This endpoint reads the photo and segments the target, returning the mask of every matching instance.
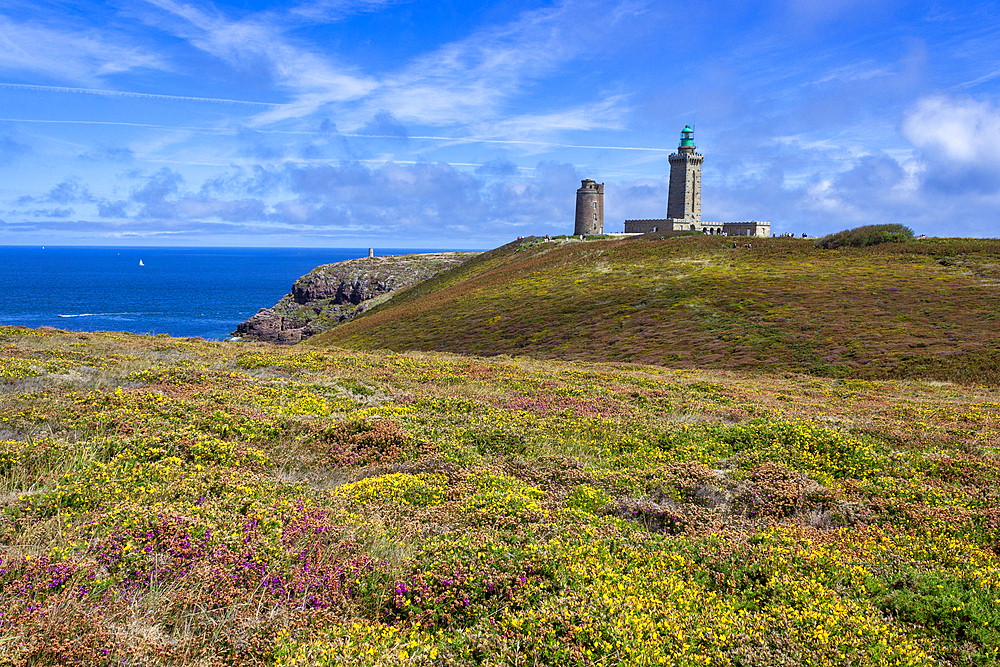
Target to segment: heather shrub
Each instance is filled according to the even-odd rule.
[[[680,461],[669,464],[663,471],[663,482],[653,490],[653,495],[660,499],[669,499],[673,501],[701,505],[711,505],[716,503],[720,496],[720,491],[716,486],[717,481],[709,467],[698,461]]]
[[[106,665],[122,664],[114,654],[119,646],[109,629],[102,624],[99,615],[71,594],[63,594],[43,605],[37,606],[32,613],[22,613],[15,615],[13,628],[22,639],[18,642],[11,642],[0,651],[0,664],[16,667],[26,667],[34,665],[61,665],[77,667],[100,667]]]
[[[651,532],[660,532],[670,534],[678,534],[684,532],[688,524],[686,513],[679,507],[671,503],[658,503],[649,499],[623,498],[604,508],[602,513],[637,522]]]
[[[330,447],[330,453],[334,463],[341,466],[354,465],[369,465],[394,461],[406,458],[409,449],[407,437],[400,429],[397,423],[385,420],[370,421],[364,420],[339,422],[325,431],[324,436]]]
[[[884,224],[868,225],[828,235],[815,241],[814,246],[829,249],[845,246],[854,247],[865,247],[888,242],[904,242],[913,239],[914,233],[909,227],[896,223],[891,224]]]
[[[431,543],[416,554],[408,571],[387,590],[381,611],[381,620],[392,623],[404,623],[429,630],[471,625],[480,618],[494,618],[504,610],[516,610],[531,606],[550,574],[533,547],[491,539],[466,539],[444,542]]]
[[[734,498],[734,504],[743,513],[752,518],[768,517],[783,518],[806,510],[825,506],[833,503],[835,499],[830,491],[813,480],[803,476],[780,463],[766,462],[752,469],[741,485]]]

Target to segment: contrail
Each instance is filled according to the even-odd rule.
[[[135,155],[137,159],[148,162],[170,164],[177,164],[197,166],[227,167],[260,164],[265,161],[256,161],[244,158],[223,163],[199,162],[153,158],[142,155]],[[324,158],[285,158],[280,160],[268,161],[272,163],[289,163],[304,164],[315,163],[328,164],[332,160]],[[406,160],[361,159],[355,161],[362,163],[383,164],[388,161],[398,164],[407,164],[411,165],[428,164],[426,161]],[[452,166],[475,167],[482,167],[487,165],[479,163],[451,162],[446,163]],[[535,167],[515,167],[521,171],[535,171]]]
[[[494,139],[477,137],[451,137],[424,135],[402,137],[391,135],[370,135],[346,133],[338,133],[338,136],[365,138],[393,138],[398,139],[402,138],[424,140],[436,140],[461,143],[483,143],[525,145],[535,145],[562,148],[595,149],[632,151],[675,152],[674,148],[660,148],[625,146],[609,146],[568,144],[540,141]],[[279,133],[283,131],[271,131]]]
[[[540,141],[495,139],[479,137],[452,137],[429,135],[402,136],[394,135],[380,135],[349,133],[327,133],[318,131],[262,130],[246,129],[247,132],[267,134],[301,135],[382,139],[408,139],[442,141],[456,143],[476,143],[547,146],[557,148],[657,152],[671,153],[677,150],[672,148],[625,146],[581,145]],[[0,118],[0,122],[22,122],[27,123],[107,125],[196,132],[215,134],[239,134],[242,130],[197,127],[171,126],[113,121],[65,120],[31,119]]]
[[[70,93],[80,93],[110,96],[117,96],[143,98],[218,103],[237,104],[257,106],[280,107],[284,104],[220,98],[211,98],[188,96],[180,96],[99,89],[93,89],[27,84],[8,83],[0,82],[0,87],[9,88]]]
[[[568,144],[540,141],[518,140],[508,140],[479,137],[452,137],[429,135],[415,135],[411,136],[362,134],[354,133],[325,133],[317,131],[270,130],[251,130],[255,132],[273,134],[310,135],[324,135],[357,138],[398,139],[432,140],[462,143],[480,143],[536,145],[560,148],[597,149],[614,150],[665,152],[669,153],[676,152],[675,148],[660,148],[625,146],[609,146]]]
[[[17,122],[51,124],[69,124],[102,125],[135,127],[156,129],[192,131],[215,134],[236,134],[231,130],[196,127],[169,126],[154,124],[133,123],[118,121],[63,120],[33,119],[0,118],[0,122]]]

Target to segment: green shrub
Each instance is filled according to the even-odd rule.
[[[814,246],[830,249],[846,246],[855,247],[865,247],[888,242],[904,242],[913,239],[914,234],[911,229],[903,225],[895,224],[880,224],[863,226],[829,235],[815,241]]]
[[[471,446],[481,455],[523,456],[528,452],[529,446],[523,434],[512,429],[501,426],[470,428],[462,437],[463,442]]]
[[[915,624],[925,628],[929,634],[942,636],[953,642],[953,653],[962,653],[964,664],[995,665],[995,648],[1000,640],[1000,614],[997,610],[994,593],[989,587],[971,580],[960,579],[941,571],[922,571],[910,564],[905,564],[882,573],[864,577],[864,587],[876,605],[902,622]]]

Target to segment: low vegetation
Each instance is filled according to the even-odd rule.
[[[356,349],[433,350],[482,355],[508,354],[547,358],[648,363],[680,368],[790,372],[855,379],[919,378],[968,383],[1000,384],[1000,239],[918,239],[859,248],[845,246],[833,251],[814,247],[811,240],[786,238],[750,239],[735,244],[731,238],[703,236],[665,238],[654,234],[623,240],[593,241],[525,239],[494,250],[410,289],[351,322],[310,340],[308,345],[338,345]]]
[[[817,247],[832,249],[846,246],[851,247],[866,247],[891,242],[905,242],[914,239],[914,232],[909,228],[900,224],[874,224],[860,227],[828,235],[814,242]]]
[[[83,334],[0,327],[0,657],[1,665],[725,665],[994,665],[1000,662],[1000,390],[993,386],[909,379],[873,380],[565,361],[244,345],[121,334]],[[975,277],[888,254],[882,266],[930,269],[950,296],[978,289]],[[579,243],[594,255],[591,271],[621,272],[627,247]],[[812,254],[777,244],[769,257],[786,271]],[[508,256],[498,252],[472,260],[455,271],[502,267]],[[719,256],[716,246],[698,246],[687,271],[711,271],[698,261]],[[527,253],[524,270],[557,253]],[[678,263],[681,257],[662,251],[658,261]],[[749,252],[731,262],[753,268]]]

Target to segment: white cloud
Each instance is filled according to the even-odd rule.
[[[328,102],[344,102],[357,99],[369,93],[377,86],[371,77],[358,73],[305,45],[294,43],[285,35],[281,18],[270,14],[258,14],[244,20],[231,20],[219,13],[209,13],[191,5],[168,0],[147,0],[164,13],[145,17],[150,22],[186,40],[196,48],[221,60],[238,70],[272,78],[275,84],[291,93],[294,101],[257,116],[257,124],[264,124],[309,115]]]
[[[973,165],[983,165],[1000,164],[1000,108],[997,104],[965,97],[960,98],[934,96],[921,99],[905,116],[902,126],[902,134],[916,146],[943,156],[953,161]]]
[[[397,4],[397,0],[312,0],[304,3],[290,10],[291,14],[316,22],[327,23],[339,21],[352,14],[376,11],[387,5]]]
[[[12,72],[38,72],[76,82],[97,83],[105,76],[143,68],[166,70],[170,69],[160,56],[139,47],[127,45],[117,34],[95,30],[84,32],[73,30],[62,30],[28,22],[17,22],[0,15],[0,70]]]
[[[627,97],[623,95],[615,95],[596,102],[563,109],[543,114],[526,114],[503,119],[494,123],[488,124],[484,130],[490,134],[506,136],[532,136],[558,131],[583,131],[599,129],[624,129],[623,115]]]
[[[258,114],[252,123],[257,127],[293,118],[304,118],[329,105],[341,114],[337,124],[346,129],[360,129],[379,109],[387,109],[405,123],[438,126],[461,124],[473,130],[508,116],[507,105],[530,85],[558,72],[567,63],[593,53],[602,44],[615,41],[607,37],[621,22],[630,20],[645,10],[646,3],[636,0],[621,0],[611,9],[594,0],[566,0],[548,8],[521,13],[505,25],[486,27],[415,58],[394,73],[373,76],[338,60],[336,56],[289,36],[300,15],[320,20],[362,11],[373,11],[390,2],[378,0],[335,0],[301,5],[290,14],[260,13],[236,21],[216,12],[173,0],[146,0],[159,11],[142,16],[145,21],[189,42],[192,46],[254,76],[265,76],[292,95],[291,102]],[[514,132],[531,124],[544,130],[613,128],[622,126],[624,95],[608,95],[604,101],[565,110],[561,108],[507,121]],[[580,21],[581,15],[602,14],[606,19],[598,24]],[[345,104],[361,102],[349,108]]]
[[[624,0],[609,8],[589,1],[565,0],[552,7],[525,12],[508,24],[479,30],[465,38],[445,45],[415,60],[399,72],[387,78],[375,97],[378,107],[391,109],[396,116],[405,121],[432,125],[463,124],[474,125],[484,121],[488,122],[504,115],[504,104],[523,91],[528,84],[553,74],[568,63],[604,48],[609,33],[622,21],[629,20],[646,9],[646,3]],[[562,123],[570,122],[563,111],[557,111],[547,119],[551,122],[563,114]],[[580,17],[597,15],[604,17],[598,24]],[[573,125],[580,126],[580,117],[572,120]],[[609,98],[617,102],[624,98]]]
[[[898,4],[898,0],[788,0],[788,12],[795,23],[803,27],[812,27],[816,25],[840,19],[848,15],[856,19],[868,13],[886,9]]]

